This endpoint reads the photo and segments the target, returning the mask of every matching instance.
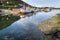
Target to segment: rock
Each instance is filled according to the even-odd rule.
[[[58,14],[53,17],[47,20],[41,22],[41,24],[40,22],[38,26],[40,30],[46,34],[46,35],[50,35],[52,39],[53,40],[60,40],[60,14]]]
[[[59,21],[60,17],[59,19],[60,14],[57,14],[57,15],[47,20],[41,22],[41,24],[40,22],[38,26],[40,30],[47,34],[54,33],[58,30],[60,30],[60,19]]]

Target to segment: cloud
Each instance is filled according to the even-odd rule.
[[[43,6],[44,8],[44,6],[55,7],[60,7],[60,0],[21,0],[33,6],[38,6],[39,7]]]

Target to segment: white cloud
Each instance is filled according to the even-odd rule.
[[[45,6],[52,7],[60,7],[60,0],[22,0],[25,2],[33,6],[42,7],[42,6],[45,7]]]

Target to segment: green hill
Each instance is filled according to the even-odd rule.
[[[28,6],[32,6],[20,0],[0,0],[0,8],[11,8],[15,6],[16,5],[22,4],[23,5]]]

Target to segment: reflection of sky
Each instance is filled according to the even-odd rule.
[[[40,7],[41,6],[46,7],[44,6],[48,6],[51,7],[49,6],[54,7],[60,7],[60,0],[22,0],[25,2],[31,5]]]
[[[36,34],[34,35],[38,35],[35,37],[39,36],[37,37],[43,37],[45,35],[40,31],[38,30],[38,26],[37,28],[39,22],[46,20],[49,18],[50,18],[55,15],[57,15],[55,14],[60,12],[57,10],[52,11],[47,13],[45,12],[39,12],[35,15],[30,17],[23,18],[17,21],[8,27],[2,30],[0,30],[0,36],[7,36],[19,38],[18,37],[20,38],[21,35],[23,35],[31,33],[31,34],[34,33]]]
[[[38,27],[37,27],[39,22],[46,20],[49,18],[50,18],[55,15],[57,15],[55,14],[60,12],[60,11],[55,10],[47,13],[43,12],[39,12],[35,15],[30,17],[23,18],[13,23],[13,24],[2,30],[0,30],[0,39],[1,40],[1,37],[2,39],[4,35],[5,36],[9,37],[18,38],[20,39],[21,34],[23,36],[26,34],[30,34],[31,32],[31,35],[34,33],[36,37],[43,37],[44,36],[43,31],[42,33],[39,29],[38,31]],[[52,6],[56,7],[60,7],[59,4],[60,4],[60,0],[56,1],[58,0],[23,0],[26,2],[31,5],[40,6],[50,6],[54,7]],[[18,40],[18,39],[17,39],[17,40]]]

